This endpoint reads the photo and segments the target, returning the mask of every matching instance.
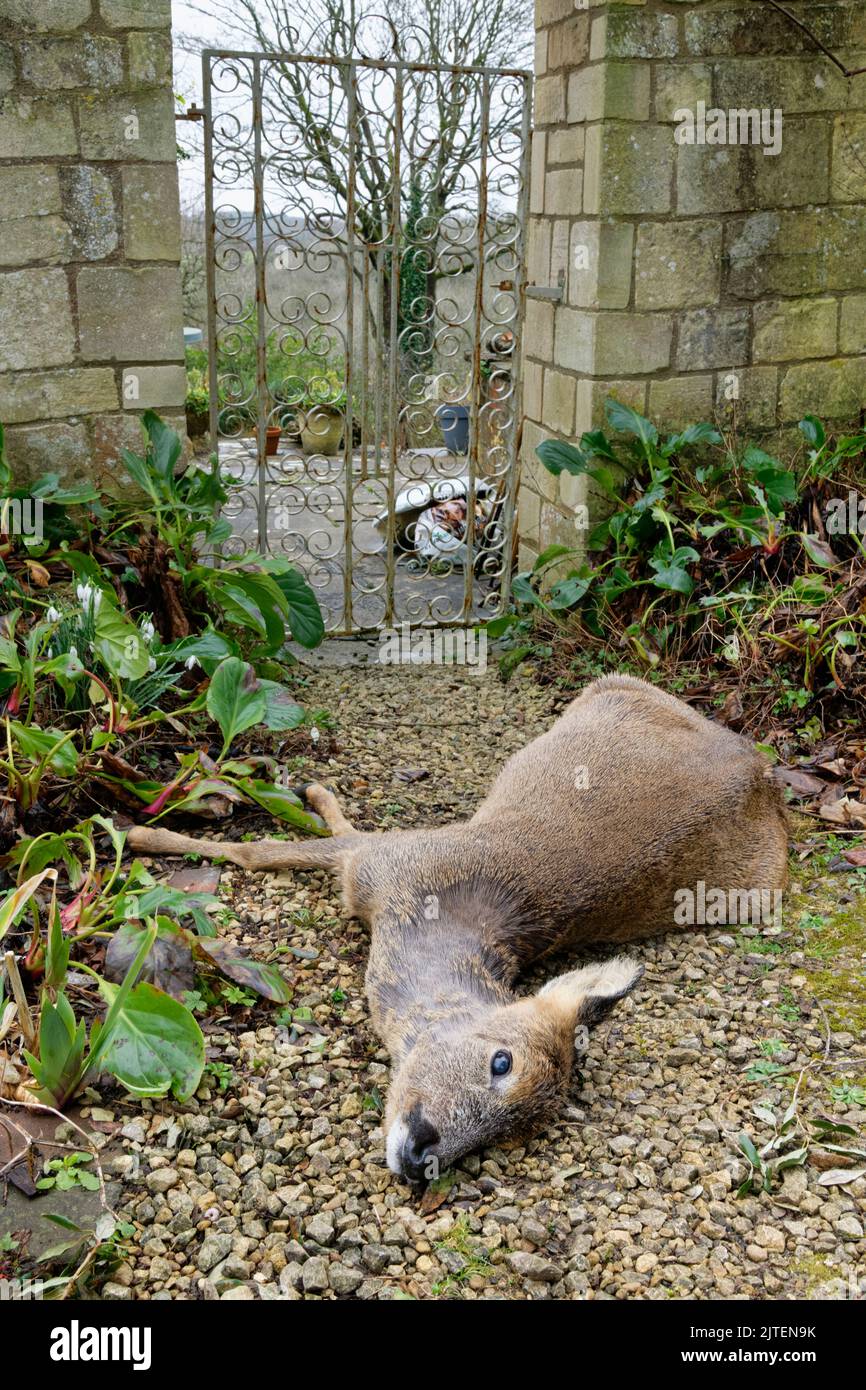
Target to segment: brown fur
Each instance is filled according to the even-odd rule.
[[[673,928],[674,892],[704,882],[708,889],[776,890],[786,881],[787,834],[781,800],[764,760],[745,740],[654,687],[627,677],[608,677],[590,685],[548,732],[510,759],[470,821],[438,829],[368,834],[354,831],[328,790],[310,787],[306,797],[337,835],[314,843],[210,843],[158,829],[134,828],[130,846],[150,852],[218,855],[251,870],[325,866],[340,874],[347,909],[373,927],[366,985],[373,1024],[391,1051],[395,1071],[388,1097],[389,1163],[417,1179],[422,1159],[445,1164],[478,1146],[532,1129],[554,1113],[568,1078],[574,1028],[597,1020],[640,976],[626,961],[567,973],[530,999],[514,1000],[512,982],[531,961],[551,951],[583,944],[628,942]],[[513,1059],[506,1077],[491,1076],[491,1056],[504,1048]]]

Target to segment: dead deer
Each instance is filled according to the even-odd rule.
[[[251,871],[325,867],[340,875],[346,909],[372,926],[366,989],[373,1024],[392,1056],[393,1070],[386,1111],[386,1160],[394,1173],[419,1183],[479,1147],[532,1133],[556,1115],[569,1079],[576,1030],[597,1023],[639,982],[643,967],[622,955],[555,976],[534,995],[515,997],[514,980],[533,960],[570,946],[628,942],[676,927],[675,895],[703,883],[736,895],[780,890],[786,878],[787,833],[781,798],[764,759],[745,739],[698,714],[681,701],[640,680],[615,676],[593,682],[546,733],[509,759],[471,820],[432,830],[361,833],[345,819],[332,793],[318,784],[306,788],[307,801],[324,819],[334,837],[310,843],[204,841],[156,828],[132,828],[128,842],[136,851],[221,857]]]

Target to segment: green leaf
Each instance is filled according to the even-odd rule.
[[[556,477],[564,472],[577,477],[587,472],[590,460],[574,445],[558,440],[545,440],[537,446],[535,452],[547,470]]]
[[[816,450],[822,449],[826,441],[826,434],[822,422],[813,415],[806,415],[798,424],[799,429],[808,443]]]
[[[229,656],[240,656],[240,649],[238,644],[210,625],[201,634],[180,640],[165,649],[174,661],[184,663],[191,657],[195,657],[205,674],[212,675],[222,661]]]
[[[563,556],[573,553],[573,549],[560,544],[552,544],[542,551],[537,558],[533,566],[533,572],[536,573],[546,565]]]
[[[252,666],[232,656],[224,661],[215,671],[207,692],[207,711],[219,726],[223,736],[224,748],[228,748],[239,733],[252,726],[263,722],[267,706],[266,695],[256,677]]]
[[[572,608],[585,596],[593,580],[594,575],[584,576],[572,576],[555,585],[551,591],[549,601],[551,609],[558,610]]]
[[[608,398],[605,404],[606,416],[612,429],[635,436],[642,444],[644,452],[648,454],[658,441],[658,432],[653,424],[630,407],[612,398]]]
[[[316,594],[298,570],[291,568],[274,575],[275,582],[282,592],[288,605],[289,621],[292,638],[307,650],[316,647],[324,637],[324,620]]]
[[[264,997],[279,1003],[287,1003],[293,998],[293,990],[276,966],[242,955],[234,944],[217,938],[211,938],[196,943],[198,953],[204,956],[226,976],[245,987],[252,989]]]
[[[585,454],[605,458],[614,463],[620,463],[611,444],[602,430],[584,432],[580,440],[580,448]]]
[[[670,565],[657,570],[652,579],[652,583],[657,587],[678,592],[684,594],[690,594],[694,588],[694,581],[686,570],[674,565]]]
[[[801,537],[804,548],[812,561],[820,567],[825,568],[831,568],[839,563],[838,558],[828,543],[816,534],[803,532]]]
[[[297,728],[303,721],[305,714],[304,708],[296,703],[287,687],[275,681],[260,679],[258,685],[265,695],[266,707],[262,722],[271,730],[280,731]]]
[[[171,1091],[180,1102],[188,1100],[198,1087],[205,1062],[204,1038],[197,1021],[184,1005],[148,983],[139,983],[129,991],[113,1018],[110,1040],[103,1046],[101,1033],[99,1067],[111,1071],[130,1092],[140,1097],[160,1097]],[[110,1007],[115,1003],[122,987],[100,979],[99,988]]]
[[[53,729],[41,730],[34,726],[26,726],[10,720],[9,726],[16,744],[24,756],[35,763],[47,762],[58,775],[69,776],[75,772],[78,761],[78,755],[72,741],[59,730]]]
[[[95,624],[96,635],[94,645],[105,667],[112,675],[121,680],[135,680],[146,674],[149,666],[150,653],[138,629],[112,605],[103,601],[96,615]]]
[[[330,832],[315,818],[308,812],[303,809],[299,798],[287,789],[278,787],[271,783],[251,778],[233,778],[235,785],[254,801],[279,819],[285,821],[303,831],[321,836],[327,836]]]
[[[47,877],[56,882],[57,875],[56,870],[47,868],[29,878],[6,897],[0,906],[0,941],[14,921]]]

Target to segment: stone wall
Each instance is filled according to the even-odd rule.
[[[151,406],[180,424],[185,391],[179,267],[180,241],[169,0],[0,0],[0,369],[0,414],[16,479],[24,480],[48,470],[110,482],[119,445],[142,442],[137,414]]]
[[[779,12],[752,0],[634,0],[627,4],[536,0],[537,47],[528,280],[541,287],[565,283],[561,301],[530,300],[527,308],[524,453],[520,509],[521,565],[551,542],[580,543],[587,499],[584,479],[550,477],[534,457],[534,446],[545,436],[572,439],[603,421],[603,401],[609,393],[672,427],[714,416],[753,432],[790,431],[806,411],[843,424],[859,418],[866,394],[866,75],[848,79]],[[765,109],[782,113],[780,152],[764,155],[762,144],[687,144],[675,135],[685,109],[699,116],[699,101],[709,110]],[[796,4],[795,11],[848,68],[866,65],[866,7],[861,0],[837,0],[831,4]]]

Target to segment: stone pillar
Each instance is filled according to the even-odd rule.
[[[180,230],[172,76],[170,0],[0,0],[0,218],[5,232],[0,243],[0,419],[6,427],[7,451],[18,482],[48,471],[109,483],[123,474],[115,462],[120,445],[141,446],[140,412],[151,406],[182,428],[185,387],[180,278]]]
[[[842,426],[859,419],[866,396],[866,76],[848,79],[782,14],[752,0],[638,0],[618,4],[584,0],[537,0],[536,91],[528,281],[540,287],[563,283],[562,299],[527,302],[524,451],[519,523],[522,567],[551,542],[579,544],[588,496],[584,479],[550,477],[533,455],[541,437],[575,438],[603,422],[604,398],[612,395],[671,428],[713,417],[755,433],[790,433],[807,411]],[[850,69],[866,65],[866,7],[858,0],[839,0],[834,4],[799,4],[795,12]],[[699,144],[701,109],[708,130],[713,111],[782,113],[779,152],[764,154],[769,139]],[[694,142],[688,144],[686,112],[694,118]]]

